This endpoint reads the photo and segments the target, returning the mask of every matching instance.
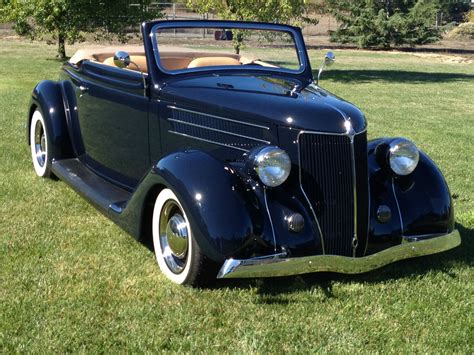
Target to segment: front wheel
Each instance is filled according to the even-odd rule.
[[[51,164],[52,158],[49,136],[42,113],[37,109],[32,116],[30,126],[30,141],[31,155],[34,169],[36,174],[41,177],[52,177],[51,168]]]
[[[159,194],[155,202],[152,223],[153,241],[156,259],[161,270],[166,277],[175,283],[184,285],[201,286],[208,284],[213,277],[216,270],[214,265],[203,253],[193,237],[192,229],[186,213],[176,195],[169,189],[164,189]]]

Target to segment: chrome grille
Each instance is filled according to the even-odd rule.
[[[354,140],[356,147],[353,148],[350,137],[346,135],[326,134],[305,132],[299,135],[300,173],[300,182],[303,190],[312,206],[318,220],[324,242],[325,254],[352,256],[353,252],[352,244],[356,223],[356,205],[354,199],[354,186],[367,186],[367,173],[363,176],[367,169],[367,160],[366,139],[365,132]],[[361,159],[361,163],[365,163],[365,169],[355,169],[357,175],[356,179],[361,183],[357,185],[353,177],[353,167],[352,148],[354,152],[354,160],[358,160],[360,154],[365,155],[365,159]],[[357,224],[358,231],[363,231],[367,226],[367,221],[361,221],[362,225]],[[357,208],[364,208],[364,204],[367,198],[363,197],[363,203],[357,203]],[[367,220],[367,212],[362,214]],[[362,240],[365,244],[365,232]],[[367,189],[363,189],[366,196]]]

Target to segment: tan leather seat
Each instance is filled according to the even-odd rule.
[[[147,67],[146,57],[144,56],[137,56],[133,55],[131,56],[130,57],[131,61],[137,64],[143,72],[147,73],[148,72]],[[115,66],[114,59],[113,57],[107,57],[102,63],[106,65]],[[132,64],[131,63],[127,69],[138,71],[136,67]]]
[[[185,69],[187,68],[189,63],[192,61],[192,57],[186,57],[170,56],[166,56],[164,57],[160,57],[161,63],[163,67],[167,70],[178,70]]]
[[[241,65],[241,63],[237,59],[230,57],[201,57],[193,60],[189,63],[188,68],[192,68],[210,66],[215,66],[236,65]]]

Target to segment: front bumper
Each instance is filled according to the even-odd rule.
[[[277,254],[248,259],[227,259],[224,263],[219,272],[217,278],[254,278],[296,275],[308,273],[321,272],[333,272],[349,274],[354,274],[367,272],[400,260],[438,253],[444,251],[451,249],[461,244],[461,240],[459,231],[455,230],[448,234],[416,241],[406,241],[399,245],[394,246],[374,254],[357,258],[333,255],[323,255],[289,258],[284,254]]]

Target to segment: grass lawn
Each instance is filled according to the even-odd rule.
[[[404,136],[413,140],[438,163],[446,177],[454,197],[457,226],[462,236],[462,246],[446,253],[397,263],[367,274],[356,276],[320,274],[307,277],[219,282],[215,288],[202,290],[181,287],[170,283],[160,274],[151,251],[137,242],[107,219],[61,182],[35,178],[25,140],[25,115],[31,90],[41,79],[57,79],[60,63],[54,60],[55,48],[35,43],[0,40],[0,154],[2,165],[0,172],[0,353],[19,352],[142,352],[159,350],[213,352],[349,352],[356,351],[404,353],[413,352],[474,352],[474,271],[474,63],[449,61],[447,57],[364,51],[336,51],[337,63],[322,75],[322,86],[359,106],[368,115],[370,136]],[[324,52],[309,51],[316,70]]]

